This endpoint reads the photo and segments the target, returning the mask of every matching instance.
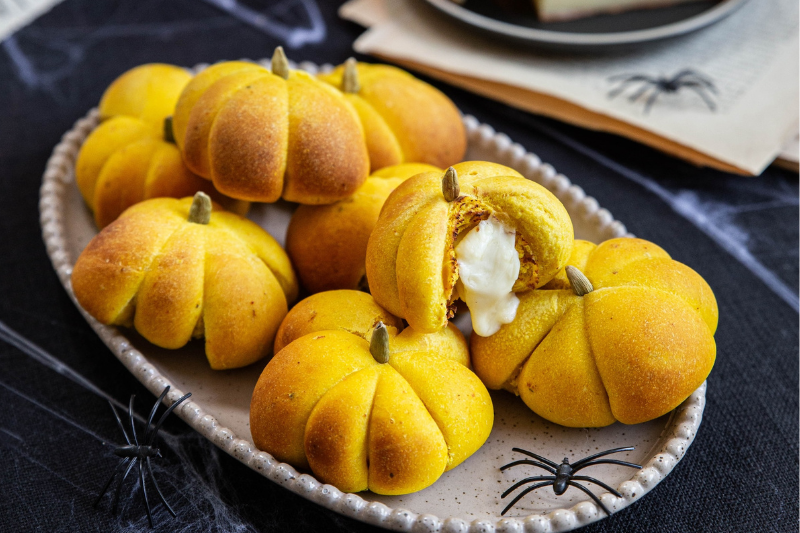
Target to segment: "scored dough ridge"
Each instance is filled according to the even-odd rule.
[[[150,260],[144,268],[140,269],[141,277],[135,289],[126,303],[117,315],[110,323],[114,325],[128,325],[133,324],[136,310],[136,301],[139,291],[152,267],[157,258],[161,256],[161,252],[169,241],[173,238],[180,228],[180,224],[175,227],[164,240],[159,248],[159,252],[152,255]]]
[[[511,386],[512,384],[519,376],[522,370],[530,359],[533,354],[536,350],[544,341],[564,316],[572,307],[579,302],[575,301],[566,306],[550,327],[537,343],[533,347],[528,354],[517,366],[506,381],[502,384],[500,388],[511,391],[513,390],[516,395],[519,396],[518,387]]]

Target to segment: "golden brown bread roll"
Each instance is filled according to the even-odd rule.
[[[185,69],[166,64],[148,64],[136,67],[119,76],[105,91],[99,106],[102,123],[91,133],[83,144],[77,158],[75,171],[77,184],[88,206],[93,211],[96,225],[101,229],[114,220],[129,206],[146,199],[160,197],[182,198],[202,191],[231,211],[244,215],[249,208],[249,202],[228,198],[216,191],[211,183],[191,173],[183,163],[179,151],[172,141],[171,122],[168,117],[172,114],[181,91],[192,77]]]
[[[469,298],[460,283],[464,267],[462,259],[458,257],[457,248],[473,232],[479,233],[484,220],[498,227],[495,242],[511,243],[498,251],[517,257],[518,272],[512,273],[505,293],[511,294],[545,285],[563,266],[569,257],[573,239],[572,223],[563,205],[548,191],[541,186],[524,178],[511,168],[488,162],[465,162],[453,166],[445,175],[435,172],[420,174],[404,182],[387,199],[368,243],[366,269],[370,290],[378,303],[420,331],[431,332],[443,328],[453,312],[455,300]],[[480,306],[471,305],[474,326]],[[499,268],[508,263],[505,258],[494,258]],[[485,272],[484,281],[498,275],[497,271]],[[479,259],[474,264],[478,269],[482,266]]]
[[[201,192],[194,198],[175,199],[161,198],[144,201],[130,208],[92,239],[75,263],[71,279],[72,287],[79,304],[93,317],[104,324],[134,327],[143,337],[160,347],[174,349],[182,347],[193,337],[205,338],[206,355],[213,370],[245,366],[269,354],[280,322],[287,313],[288,304],[297,296],[297,283],[288,258],[278,243],[261,228],[248,220],[215,206],[211,213],[211,200]]]
[[[274,55],[271,70],[252,63],[238,61],[219,63],[202,71],[186,86],[179,99],[174,116],[174,134],[186,164],[193,172],[212,181],[219,191],[234,198],[263,202],[274,202],[280,198],[305,204],[326,204],[348,197],[365,181],[369,171],[369,161],[362,126],[354,109],[340,92],[302,71],[290,69],[280,46]]]
[[[467,147],[466,133],[458,110],[451,100],[437,89],[399,68],[388,65],[358,63],[352,58],[331,72],[317,76],[322,80],[342,90],[357,111],[365,131],[372,171],[385,167],[406,162],[420,162],[443,168],[462,161]]]
[[[575,427],[600,427],[619,421],[628,424],[640,423],[661,416],[678,406],[706,379],[715,361],[716,349],[714,338],[718,315],[716,300],[708,284],[690,268],[671,259],[663,249],[643,239],[617,238],[596,246],[585,241],[577,241],[569,265],[542,289],[522,294],[517,318],[491,337],[471,337],[471,351],[476,372],[490,389],[504,388],[519,395],[535,413],[558,424]]]
[[[276,338],[276,355],[266,366],[255,388],[251,403],[250,426],[255,446],[298,468],[309,469],[321,480],[349,492],[368,490],[381,494],[403,494],[420,490],[432,484],[441,474],[463,462],[484,443],[491,430],[494,415],[490,396],[481,382],[466,366],[470,358],[462,335],[453,325],[434,334],[422,334],[409,328],[397,333],[403,322],[377,306],[369,295],[356,291],[331,291],[316,294],[299,303],[286,317]]]
[[[365,262],[367,243],[384,202],[392,190],[409,177],[423,172],[438,171],[436,167],[415,163],[407,163],[384,168],[372,174],[353,196],[329,205],[320,206],[300,205],[292,217],[287,231],[286,248],[303,285],[310,293],[341,289],[358,289],[366,287],[366,269]]]

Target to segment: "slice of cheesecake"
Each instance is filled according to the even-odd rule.
[[[693,1],[697,0],[534,0],[535,5],[539,19],[543,22],[550,22],[572,20],[602,14],[610,14],[637,9],[661,7]]]

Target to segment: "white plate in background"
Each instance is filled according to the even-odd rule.
[[[536,18],[532,0],[517,1],[509,0],[467,0],[461,5],[452,0],[425,0],[432,6],[455,21],[498,37],[533,46],[587,52],[599,51],[610,48],[637,45],[688,34],[720,21],[741,7],[748,0],[731,0],[694,2],[648,9],[641,9],[615,14],[604,14],[570,21],[543,23]]]

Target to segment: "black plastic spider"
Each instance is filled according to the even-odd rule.
[[[635,102],[652,88],[652,93],[646,101],[644,112],[647,114],[661,93],[676,93],[685,87],[698,94],[712,112],[716,110],[716,106],[709,93],[717,96],[718,92],[712,80],[691,69],[684,69],[670,78],[661,77],[657,78],[638,74],[630,75],[626,74],[609,77],[609,82],[619,82],[619,85],[608,93],[608,98],[612,99],[624,92],[627,87],[634,83],[642,83],[641,87],[629,96],[629,102]]]
[[[556,495],[560,496],[571,486],[577,488],[590,496],[594,501],[607,515],[611,514],[598,497],[585,487],[573,480],[590,482],[600,486],[618,497],[622,497],[619,492],[602,482],[592,477],[574,475],[577,471],[587,467],[599,464],[615,464],[640,469],[641,465],[613,459],[606,459],[594,460],[600,457],[624,451],[633,451],[635,447],[624,447],[604,451],[579,460],[573,464],[569,464],[569,459],[565,457],[560,465],[543,457],[528,451],[513,447],[512,451],[518,452],[542,462],[525,459],[512,462],[501,467],[501,471],[515,466],[524,464],[536,466],[551,472],[552,476],[538,476],[526,478],[515,484],[503,493],[500,498],[504,498],[522,485],[538,481],[542,482],[527,488],[516,496],[512,502],[502,511],[501,515],[505,515],[517,502],[530,492],[539,488],[552,485]]]
[[[116,475],[125,468],[124,474],[118,484],[114,495],[112,511],[116,515],[122,486],[129,473],[137,463],[140,484],[144,498],[150,527],[153,527],[151,509],[146,489],[144,468],[146,467],[159,498],[173,517],[177,515],[165,499],[156,481],[151,464],[151,457],[161,457],[160,451],[154,445],[158,431],[170,413],[185,400],[190,397],[192,393],[187,393],[172,404],[161,416],[156,424],[151,428],[157,409],[170,389],[168,385],[163,391],[152,409],[146,425],[141,446],[139,443],[134,423],[133,406],[135,395],[130,396],[128,413],[133,441],[132,443],[113,404],[109,403],[118,425],[123,434],[127,444],[115,447],[114,454],[122,458],[120,462],[103,488],[93,505],[95,509],[109,488]]]

